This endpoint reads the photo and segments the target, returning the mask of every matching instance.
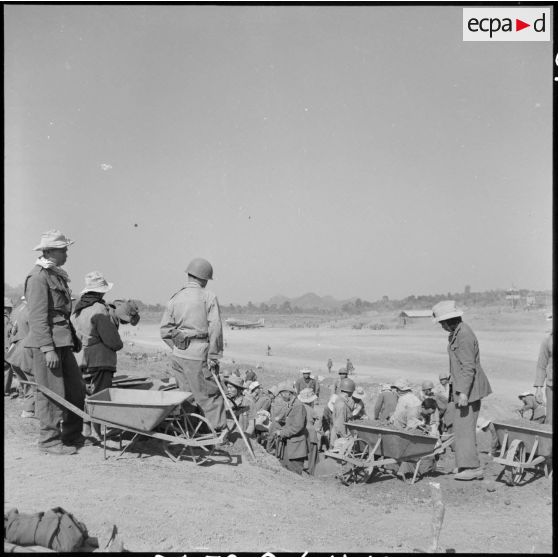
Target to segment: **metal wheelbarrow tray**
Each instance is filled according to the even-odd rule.
[[[154,391],[131,389],[108,388],[89,397],[86,401],[88,413],[93,420],[97,419],[127,428],[148,432],[153,430],[157,426],[172,412],[175,407],[192,398],[192,394],[188,392],[174,391]]]
[[[447,437],[443,442],[436,437],[414,432],[400,430],[364,421],[362,422],[345,422],[347,428],[352,436],[346,448],[342,452],[326,451],[325,455],[341,462],[341,472],[338,476],[344,484],[363,482],[367,482],[374,472],[382,469],[386,466],[399,465],[403,462],[412,462],[416,464],[411,484],[416,480],[422,460],[441,454],[453,442],[453,436]]]
[[[540,425],[536,423],[515,424],[492,422],[497,434],[501,449],[499,455],[494,457],[494,462],[504,466],[498,477],[499,480],[506,472],[508,476],[508,484],[519,485],[524,478],[528,470],[535,475],[544,472],[545,476],[551,476],[553,472],[549,471],[552,455],[552,430],[546,425]]]

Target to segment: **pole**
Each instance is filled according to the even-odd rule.
[[[215,381],[224,400],[226,408],[231,414],[237,428],[240,433],[243,440],[248,450],[250,455],[255,462],[256,458],[252,448],[242,429],[238,420],[231,406],[228,398],[225,393],[217,376],[216,371],[218,368],[218,364],[216,365],[210,366],[210,370]]]

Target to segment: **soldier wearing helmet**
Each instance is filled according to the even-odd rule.
[[[345,424],[348,421],[352,420],[352,415],[355,405],[355,400],[351,397],[355,390],[355,381],[345,378],[340,381],[339,390],[339,396],[335,402],[333,408],[332,420],[331,441],[332,445],[338,438],[347,437],[349,433]]]
[[[348,372],[346,368],[343,367],[338,370],[338,378],[335,382],[330,388],[331,394],[335,394],[339,395],[340,393],[340,385],[342,381],[348,377]]]
[[[213,279],[213,269],[210,263],[202,258],[195,258],[189,264],[186,270],[188,277],[187,284],[170,298],[161,321],[160,332],[162,339],[172,350],[171,363],[180,390],[192,392],[195,400],[210,424],[218,432],[226,428],[226,417],[225,404],[216,382],[210,371],[210,367],[216,367],[223,351],[223,338],[219,304],[216,295],[205,288],[208,281]]]

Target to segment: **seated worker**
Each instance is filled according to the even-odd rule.
[[[545,406],[538,402],[534,394],[528,390],[518,395],[518,397],[524,406],[517,410],[523,418],[527,418],[531,421],[543,424],[545,423],[546,415],[546,410]],[[530,417],[525,416],[525,412],[531,411]]]
[[[347,368],[340,368],[338,372],[338,378],[332,386],[330,386],[330,390],[331,394],[335,394],[339,395],[340,393],[340,385],[342,381],[348,377],[348,373],[346,369]]]
[[[374,420],[387,421],[391,418],[397,405],[398,397],[397,393],[392,388],[390,384],[384,383],[380,385],[380,391],[374,405],[374,414],[373,416]]]
[[[227,397],[231,403],[232,409],[239,422],[240,426],[247,436],[252,436],[255,431],[255,420],[252,416],[251,411],[253,402],[252,399],[244,395],[244,381],[237,376],[233,374],[228,379],[225,384]]]
[[[335,402],[339,396],[335,394],[332,394],[323,410],[321,421],[321,426],[320,430],[321,434],[320,445],[320,451],[324,445],[326,449],[330,449],[332,446],[331,439],[333,412]]]
[[[352,420],[363,420],[369,418],[367,417],[363,398],[364,400],[365,392],[361,386],[357,386],[351,397],[354,401],[354,408],[352,412]]]
[[[307,457],[307,469],[308,474],[313,475],[314,473],[318,455],[318,431],[321,419],[316,413],[314,407],[315,402],[318,398],[317,396],[311,388],[304,388],[298,395],[298,399],[304,404],[306,411],[306,432],[308,456]]]
[[[345,423],[352,419],[352,412],[354,409],[355,403],[351,396],[355,390],[355,384],[353,380],[346,378],[340,382],[340,394],[333,406],[332,426],[331,433],[332,431],[331,441],[334,445],[338,439],[348,437],[349,433]]]
[[[392,424],[397,428],[403,429],[407,427],[408,420],[411,418],[416,418],[418,415],[421,402],[419,398],[414,394],[407,380],[402,379],[398,379],[391,387],[396,390],[399,397],[396,407],[390,422]]]
[[[286,402],[286,409],[285,414],[281,422],[281,426],[276,435],[280,441],[278,444],[278,456],[281,460],[282,465],[289,470],[301,475],[303,470],[303,465],[308,453],[306,437],[306,410],[304,405],[297,397],[296,392],[293,386],[287,382],[278,386],[279,396]]]
[[[315,394],[319,396],[319,383],[311,375],[311,370],[307,368],[300,369],[301,377],[296,380],[294,386],[298,395],[304,389],[311,389]]]
[[[429,424],[434,425],[437,431],[434,435],[442,434],[441,433],[440,417],[438,399],[441,399],[440,403],[444,406],[443,396],[437,395],[434,391],[434,383],[429,380],[424,380],[421,385],[421,391],[419,395],[419,400],[423,401],[429,398],[436,402],[436,408],[435,412],[431,415]],[[447,407],[447,401],[445,401],[445,407]]]
[[[479,432],[488,433],[490,436],[490,448],[487,452],[489,456],[494,456],[498,454],[500,449],[500,444],[496,430],[493,424],[491,419],[485,418],[479,416],[476,427],[477,435]],[[481,442],[480,446],[484,445]],[[480,451],[486,451],[485,449]]]

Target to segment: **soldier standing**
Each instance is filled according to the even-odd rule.
[[[328,375],[329,374],[331,374],[332,366],[333,368],[333,363],[331,358],[329,358],[327,362]]]
[[[194,398],[208,421],[218,433],[227,427],[226,418],[225,403],[209,367],[216,367],[223,351],[223,338],[219,304],[216,295],[205,288],[208,281],[213,279],[213,269],[210,263],[202,258],[195,258],[189,264],[186,270],[188,280],[185,286],[171,297],[163,316],[160,327],[160,333],[163,340],[172,350],[171,362],[179,388],[193,393]]]

